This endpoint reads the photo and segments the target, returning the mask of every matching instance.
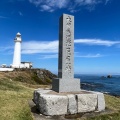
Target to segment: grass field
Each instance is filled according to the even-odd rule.
[[[33,90],[34,89],[30,88],[24,86],[19,82],[12,81],[4,79],[0,80],[0,120],[33,120],[30,110],[29,106],[28,105],[28,100],[33,98],[32,97]]]
[[[120,120],[120,98],[108,95],[105,95],[106,109],[107,109],[111,110],[110,114],[108,111],[108,114],[104,114],[89,118],[87,119],[90,120]]]
[[[17,81],[13,81],[6,79],[0,79],[0,120],[33,120],[33,117],[30,111],[29,105],[28,104],[28,100],[31,100],[32,98],[33,92],[35,88],[36,87],[41,87],[38,85],[34,86],[36,85],[25,84]],[[106,104],[106,108],[109,109],[110,109],[114,112],[112,114],[108,113],[106,116],[106,114],[100,115],[94,117],[86,118],[84,119],[93,120],[120,120],[120,98],[118,98],[113,96],[105,95]],[[82,120],[79,118],[77,118],[77,120]]]

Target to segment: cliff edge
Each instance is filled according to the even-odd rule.
[[[18,81],[31,84],[40,84],[47,85],[51,84],[53,78],[56,78],[57,76],[49,71],[50,70],[42,69],[15,69],[14,71],[8,72],[9,71],[5,72],[0,72],[0,79],[8,79],[12,81]]]

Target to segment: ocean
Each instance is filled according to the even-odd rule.
[[[107,78],[107,76],[104,76],[104,77],[100,75],[85,75],[77,74],[76,73],[75,78],[80,78],[81,84],[81,89],[95,91],[97,91],[112,95],[116,96],[120,96],[120,75],[113,75],[112,78]]]

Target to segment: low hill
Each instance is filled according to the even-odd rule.
[[[8,79],[12,81],[17,81],[26,83],[31,84],[35,84],[33,85],[40,84],[47,85],[51,84],[52,79],[57,77],[56,75],[45,69],[15,69],[15,70],[11,72],[6,72],[8,71],[4,72],[0,72],[0,79]]]

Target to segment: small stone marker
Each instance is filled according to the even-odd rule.
[[[74,79],[74,16],[69,15],[65,14],[64,14],[60,17],[59,24],[59,57],[58,74],[58,78],[54,79],[53,78],[52,89],[53,90],[57,92],[71,92],[80,91],[80,79]]]

